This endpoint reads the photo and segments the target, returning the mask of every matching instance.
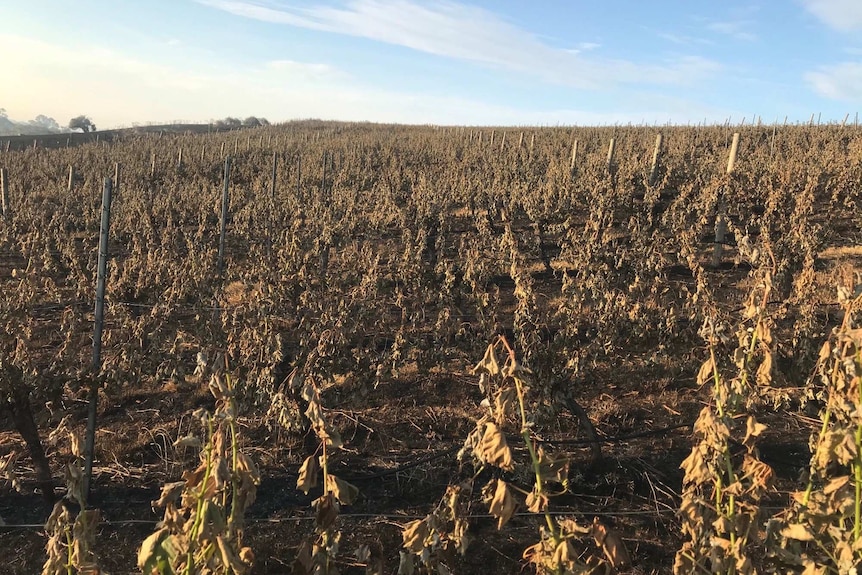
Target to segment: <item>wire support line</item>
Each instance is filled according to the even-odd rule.
[[[546,513],[553,517],[585,516],[612,517],[631,516],[650,516],[676,514],[676,510],[671,509],[659,510],[645,510],[612,511],[572,510],[549,511],[538,514],[527,512],[515,512],[512,517],[532,517],[539,518]],[[358,520],[367,519],[372,519],[394,521],[408,521],[424,519],[427,515],[382,514],[368,513],[340,513],[337,518]],[[315,515],[273,518],[254,518],[246,519],[246,524],[277,524],[316,521]],[[157,526],[163,522],[159,520],[134,519],[103,520],[97,525],[104,526],[144,525]],[[0,532],[14,530],[45,530],[45,524],[0,524]],[[490,514],[470,514],[462,517],[466,519],[491,519],[496,517]]]

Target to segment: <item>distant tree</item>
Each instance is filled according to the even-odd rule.
[[[55,119],[44,115],[38,115],[35,119],[30,121],[29,123],[34,126],[39,127],[51,132],[57,132],[61,131],[61,127]]]
[[[271,125],[269,121],[265,118],[259,118],[260,124],[263,126],[269,126]]]
[[[243,127],[258,127],[262,125],[261,121],[257,117],[251,116],[246,118],[243,122]]]
[[[0,118],[7,118],[7,113],[5,109],[4,108],[0,108]]]
[[[80,130],[85,133],[92,132],[96,131],[96,127],[91,120],[87,117],[82,115],[74,118],[70,121],[68,126],[70,130]]]
[[[224,125],[228,128],[238,128],[242,126],[242,121],[237,118],[232,117],[228,117],[224,119]]]

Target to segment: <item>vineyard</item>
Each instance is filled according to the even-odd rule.
[[[0,230],[0,541],[4,574],[169,573],[369,573],[855,573],[862,561],[862,134],[852,125],[478,129],[308,122],[219,133],[117,133],[110,140],[1,147],[2,203]]]

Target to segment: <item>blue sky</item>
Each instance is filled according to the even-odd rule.
[[[173,120],[202,121],[229,116],[259,115],[275,121],[303,118],[473,125],[539,125],[724,122],[761,115],[764,121],[807,121],[812,112],[835,122],[862,109],[862,0],[603,0],[507,1],[329,0],[321,3],[295,0],[0,0],[0,107],[19,122],[45,113],[64,124],[73,116],[87,113],[100,128]]]

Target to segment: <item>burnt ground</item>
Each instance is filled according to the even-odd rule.
[[[666,573],[680,542],[676,512],[682,476],[679,465],[691,448],[690,425],[708,394],[696,387],[691,368],[672,364],[655,365],[634,356],[606,370],[606,374],[575,394],[603,438],[603,460],[593,464],[576,418],[565,412],[542,433],[546,440],[573,457],[570,492],[552,500],[551,510],[590,522],[596,516],[619,532],[635,560],[631,573]],[[383,559],[386,573],[397,572],[400,524],[425,515],[436,505],[448,485],[470,477],[472,468],[459,465],[455,455],[480,412],[481,395],[466,364],[458,370],[406,374],[373,390],[342,389],[336,398],[329,397],[347,449],[335,459],[335,472],[361,489],[361,496],[339,519],[345,537],[343,573],[361,573],[364,569],[349,562],[351,550],[364,543]],[[135,573],[136,550],[161,516],[151,505],[164,482],[178,480],[183,469],[195,466],[195,457],[176,452],[170,444],[188,431],[189,405],[210,403],[204,388],[190,386],[166,393],[165,388],[143,389],[116,398],[103,398],[92,504],[103,512],[96,547],[104,569],[111,574]],[[268,430],[259,419],[240,419],[249,451],[261,464],[263,479],[249,515],[245,542],[256,552],[255,574],[288,573],[299,541],[313,531],[310,502],[317,494],[305,496],[294,488],[303,448],[302,438]],[[35,488],[26,458],[18,470],[24,484],[20,493],[6,487],[0,494],[0,516],[8,525],[0,529],[0,546],[7,558],[4,574],[38,573],[44,560],[45,535],[40,527],[49,514]],[[455,568],[462,573],[520,573],[523,549],[537,539],[538,518],[520,514],[500,532],[476,493],[472,503],[471,534],[475,540]],[[807,436],[820,422],[801,413],[763,413],[757,416],[770,427],[759,444],[763,459],[773,466],[778,480],[769,505],[778,510],[788,502],[787,492],[808,462]],[[69,449],[47,446],[56,478]],[[9,430],[0,435],[4,453],[23,448],[21,440]],[[591,543],[584,543],[585,552],[599,553]],[[83,423],[86,408],[77,406]],[[521,447],[515,457],[527,456]],[[361,394],[361,403],[350,399]]]

